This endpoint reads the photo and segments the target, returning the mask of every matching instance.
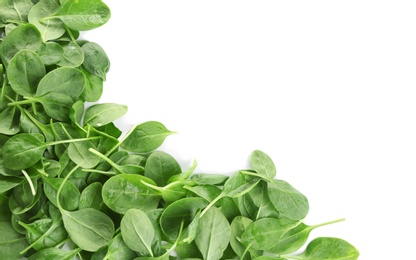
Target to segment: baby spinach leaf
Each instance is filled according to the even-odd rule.
[[[0,134],[13,135],[14,135],[20,132],[20,123],[19,119],[20,115],[20,111],[14,107],[6,107],[0,114]]]
[[[8,69],[8,76],[9,82],[13,90],[18,94],[24,96],[32,96],[36,93],[36,89],[39,82],[46,73],[45,67],[42,60],[39,55],[32,51],[28,50],[20,50],[11,60]]]
[[[21,178],[9,176],[5,176],[0,174],[0,194],[4,194],[5,192],[10,190],[19,185],[23,182],[23,179]]]
[[[59,44],[55,42],[47,42],[42,45],[42,46],[39,52],[38,53],[43,62],[46,66],[48,66],[56,64],[62,59],[64,51],[62,46]]]
[[[137,126],[129,133],[128,133],[126,139],[122,140],[121,147],[128,151],[140,153],[145,153],[150,152],[158,148],[162,144],[166,137],[175,133],[170,131],[162,124],[158,122],[154,121],[150,121],[141,124]]]
[[[83,44],[82,48],[85,54],[85,58],[83,64],[83,65],[87,71],[91,73],[93,75],[100,77],[101,79],[105,81],[106,77],[106,73],[109,71],[110,67],[110,62],[108,57],[102,47],[96,43],[90,42]]]
[[[228,245],[230,236],[230,225],[225,217],[220,210],[215,207],[211,207],[206,213],[205,215],[201,217],[196,233],[195,242],[202,254],[204,259],[209,259],[211,260],[220,259]]]
[[[27,21],[27,16],[30,9],[32,8],[33,4],[31,0],[2,0],[4,1],[0,1],[0,22],[6,23],[9,20],[16,20]]]
[[[274,180],[268,184],[268,195],[274,207],[283,215],[288,218],[295,220],[300,220],[304,218],[307,214],[309,210],[309,206],[307,198],[301,193],[293,187],[288,183],[282,180]]]
[[[268,250],[269,253],[277,254],[281,255],[282,254],[289,254],[295,252],[305,244],[309,236],[310,232],[316,228],[345,220],[343,219],[338,219],[338,220],[327,222],[320,224],[311,226],[301,223],[288,231],[283,236],[279,242],[276,246]]]
[[[99,210],[101,210],[103,202],[102,195],[102,184],[99,182],[94,182],[85,188],[82,192],[80,196],[79,203],[79,209],[86,208],[93,208]]]
[[[80,192],[74,184],[70,182],[65,182],[61,190],[60,201],[60,205],[66,210],[73,210],[77,209],[79,204]],[[60,187],[64,181],[62,178],[43,178],[44,182],[44,191],[49,200],[54,206],[58,207],[57,198],[57,193]]]
[[[23,226],[26,230],[26,236],[28,241],[35,250],[39,251],[49,247],[54,247],[66,239],[68,235],[61,221],[55,223],[52,219],[46,218],[48,219],[40,219],[33,222],[34,223],[27,224],[20,222],[19,224]]]
[[[83,63],[84,59],[84,53],[82,49],[78,44],[71,41],[71,42],[67,43],[62,46],[63,50],[63,55],[61,59],[57,64],[58,65],[62,67],[74,67],[74,68],[79,66]]]
[[[70,260],[74,259],[74,258],[81,250],[80,248],[74,249],[70,251],[68,251],[58,248],[50,247],[52,248],[46,248],[32,255],[28,258],[28,260],[49,259],[53,259]]]
[[[244,254],[246,250],[246,246],[241,243],[241,237],[249,225],[253,222],[251,219],[242,216],[238,216],[231,221],[230,232],[230,244],[235,253],[240,257],[245,257],[242,259],[250,259],[249,255],[248,254],[244,255]]]
[[[52,15],[58,11],[59,7],[59,3],[55,0],[41,0],[31,8],[28,14],[28,19],[30,23],[36,26],[41,33],[42,38],[44,42],[56,39],[60,37],[65,33],[65,29],[63,24],[61,20],[55,19],[50,19],[42,21],[43,18],[48,17]]]
[[[44,144],[43,135],[39,134],[35,134],[21,133],[10,138],[4,145],[2,149],[3,159],[3,165],[7,168],[13,170],[22,170],[27,168],[33,165],[42,158],[42,156],[47,147]]]
[[[95,102],[99,100],[102,95],[103,91],[103,80],[97,76],[94,75],[90,73],[84,68],[81,65],[80,70],[83,72],[87,79],[87,83],[81,96],[83,100],[90,102]]]
[[[4,259],[19,259],[22,257],[19,252],[25,248],[28,244],[26,239],[24,235],[20,234],[14,230],[10,222],[0,221],[0,247],[1,257]]]
[[[58,11],[53,17],[61,19],[65,24],[65,25],[74,30],[80,31],[84,31],[93,29],[98,27],[106,23],[109,19],[111,14],[109,7],[100,0],[67,0],[63,2]]]
[[[77,211],[72,211],[61,210],[64,224],[67,231],[72,241],[81,249],[92,252],[96,251],[100,248],[107,245],[113,236],[115,229],[114,224],[110,217],[104,213],[95,209],[89,208],[85,208]]]
[[[201,198],[193,197],[188,198],[184,198],[170,204],[163,212],[160,218],[160,226],[164,234],[172,241],[176,240],[178,236],[180,229],[182,221],[185,228],[192,222],[194,218],[197,213],[208,205],[207,201]]]
[[[86,168],[90,168],[94,167],[100,162],[100,158],[96,155],[95,154],[90,152],[89,149],[92,148],[96,148],[96,147],[92,141],[83,141],[85,142],[80,142],[70,143],[68,147],[68,154],[71,160],[81,167]]]
[[[263,152],[258,150],[256,150],[252,153],[250,161],[253,168],[258,174],[263,175],[269,178],[274,178],[276,175],[276,168],[273,162],[269,156]]]
[[[129,209],[124,215],[121,221],[121,225],[120,226],[123,239],[130,249],[139,253],[142,255],[148,255],[153,256],[153,253],[151,247],[153,240],[155,236],[155,231],[151,222],[149,218],[146,213],[141,210],[137,209]]]
[[[278,244],[282,237],[286,232],[294,227],[300,223],[297,221],[286,219],[264,218],[255,221],[248,225],[241,237],[241,242],[247,247],[251,248],[255,250],[266,250],[272,248]]]
[[[228,180],[229,176],[221,174],[203,174],[199,173],[197,174],[193,174],[191,177],[191,179],[200,185],[216,185],[221,186]]]
[[[42,39],[40,33],[34,25],[30,24],[26,24],[17,27],[7,34],[0,46],[0,56],[3,60],[3,64],[7,67],[14,55],[21,50],[25,49],[30,50],[36,52],[40,50],[42,46]]]
[[[133,208],[142,210],[146,212],[157,207],[161,197],[157,192],[142,183],[145,182],[156,185],[152,180],[140,175],[134,174],[120,174],[110,178],[109,180],[104,183],[102,191],[102,196],[105,204],[114,211],[121,214],[125,214],[128,210]]]
[[[73,104],[73,99],[66,94],[53,92],[45,94],[42,96],[31,99],[41,103],[44,108],[46,114],[52,118],[63,122],[67,121],[70,113],[70,109]]]
[[[84,88],[85,84],[85,77],[83,73],[77,69],[68,67],[63,67],[51,71],[43,77],[39,83],[37,91],[35,96],[42,96],[52,92],[59,93],[67,95],[73,99],[71,100],[77,100],[81,94]]]
[[[103,259],[113,260],[124,259],[134,259],[137,255],[137,253],[136,253],[129,248],[124,241],[121,233],[120,233],[114,237],[109,243],[107,253]]]
[[[94,127],[99,127],[110,123],[123,116],[127,111],[127,106],[113,103],[106,103],[102,104],[98,104],[91,106],[86,110],[84,118],[84,124],[88,124]]]
[[[288,259],[296,259],[319,260],[355,260],[359,258],[359,253],[357,249],[350,244],[344,240],[338,238],[326,237],[319,237],[310,242],[304,252],[301,254],[293,256],[282,256]]]
[[[148,158],[144,170],[144,175],[149,178],[153,180],[158,186],[164,186],[168,184],[168,180],[173,176],[178,174],[182,172],[181,168],[179,164],[172,156],[167,153],[160,151],[154,151]]]

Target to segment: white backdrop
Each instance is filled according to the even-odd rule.
[[[415,225],[413,224],[416,194],[413,180],[416,170],[416,101],[416,27],[415,4],[410,1],[238,1],[231,0],[189,1],[168,1],[104,0],[112,10],[112,19],[100,29],[86,33],[84,37],[101,45],[110,57],[112,64],[101,101],[125,104],[129,106],[129,113],[116,123],[126,131],[133,125],[155,119],[180,134],[169,137],[160,149],[170,152],[185,168],[195,157],[199,164],[196,172],[229,173],[248,167],[248,158],[253,150],[259,149],[269,154],[278,167],[278,178],[288,181],[309,198],[311,209],[305,223],[314,224],[344,217],[347,221],[313,231],[310,236],[336,236],[346,239],[361,251],[361,259],[411,259],[410,253],[414,246]]]

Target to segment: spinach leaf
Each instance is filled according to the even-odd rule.
[[[222,258],[223,253],[227,247],[229,242],[231,229],[227,219],[225,217],[220,210],[215,207],[211,207],[206,213],[205,215],[201,217],[196,233],[195,240],[196,245],[203,255],[203,259],[208,259],[213,260]]]
[[[8,69],[8,76],[9,82],[13,90],[18,94],[24,96],[32,96],[36,93],[36,89],[39,82],[46,74],[45,66],[42,60],[39,55],[32,51],[28,50],[20,50],[11,60]]]
[[[53,70],[47,74],[40,81],[37,89],[36,96],[42,96],[51,92],[64,94],[72,98],[72,100],[77,100],[81,94],[84,88],[85,84],[85,77],[83,73],[77,69],[68,67],[64,67]]]
[[[160,151],[154,151],[148,158],[144,170],[144,175],[149,178],[153,180],[159,186],[164,186],[168,184],[168,180],[173,176],[178,174],[182,172],[181,168],[179,164],[172,156],[167,153]]]
[[[112,238],[115,230],[114,224],[112,220],[109,216],[102,212],[92,208],[85,208],[77,211],[71,211],[61,210],[64,225],[72,241],[81,249],[92,252],[96,251],[100,248],[107,245]]]
[[[139,253],[142,255],[149,255],[153,257],[153,253],[151,248],[153,241],[155,237],[155,231],[152,224],[150,219],[144,211],[137,209],[129,209],[124,215],[121,221],[121,225],[120,226],[121,230],[121,234],[125,243],[127,244],[130,249]]]
[[[84,118],[84,124],[88,124],[94,127],[100,127],[104,125],[108,124],[121,117],[127,112],[127,106],[111,103],[106,103],[104,104],[98,104],[91,106],[86,110]]]
[[[62,59],[64,51],[62,46],[59,44],[55,42],[47,42],[42,45],[42,46],[39,52],[38,53],[43,62],[46,66],[48,66],[56,64]]]
[[[112,177],[103,184],[102,195],[104,203],[111,209],[117,213],[124,214],[130,209],[140,209],[146,212],[153,209],[157,208],[159,202],[161,197],[158,193],[144,184],[142,183],[145,182],[155,185],[155,184],[152,180],[140,175],[132,174],[121,174]]]
[[[62,22],[56,19],[42,20],[43,18],[48,17],[52,15],[57,12],[59,8],[59,3],[55,0],[41,0],[31,8],[28,14],[28,18],[29,22],[37,27],[40,32],[42,36],[43,41],[45,42],[56,39],[62,36],[66,31]]]
[[[102,184],[99,182],[94,182],[85,188],[82,192],[80,196],[79,203],[79,209],[86,208],[93,208],[99,210],[101,210],[103,204],[102,191]]]
[[[121,141],[121,147],[128,151],[140,153],[145,153],[150,152],[158,148],[164,141],[166,137],[176,132],[169,131],[163,124],[155,121],[150,121],[141,124],[137,126],[133,129],[127,134],[126,138]]]
[[[74,184],[70,182],[64,182],[64,179],[58,178],[43,178],[44,182],[44,191],[49,200],[54,206],[58,207],[57,198],[57,194],[62,184],[63,185],[61,189],[60,204],[65,210],[74,210],[78,208],[80,196],[80,192]]]
[[[110,61],[108,57],[102,47],[96,43],[88,42],[81,46],[85,54],[85,59],[83,65],[85,69],[93,75],[100,77],[104,82],[106,79],[106,75],[110,68]]]
[[[20,111],[14,107],[7,107],[1,112],[0,113],[0,134],[13,135],[14,135],[20,132],[20,123],[19,119],[20,115]]]
[[[51,247],[52,248],[47,248],[40,251],[32,255],[28,258],[28,260],[47,259],[53,259],[70,260],[74,259],[74,258],[81,250],[80,248],[74,249],[70,251],[63,250],[63,249]]]
[[[82,49],[78,44],[71,41],[71,42],[67,43],[62,46],[63,50],[63,54],[61,60],[56,64],[62,67],[72,67],[74,68],[79,66],[83,63],[84,59],[84,53]]]
[[[357,249],[350,244],[344,240],[338,238],[326,237],[321,237],[315,239],[309,243],[305,251],[301,254],[293,256],[282,256],[288,259],[297,259],[320,260],[355,260],[359,258],[359,253]]]
[[[20,259],[21,257],[19,252],[25,248],[28,244],[24,235],[20,234],[14,230],[10,222],[0,221],[0,249],[1,255],[3,259]]]
[[[104,24],[109,20],[110,16],[110,10],[107,5],[100,0],[67,0],[62,3],[57,13],[50,17],[51,18],[56,17],[63,21],[65,25],[74,30],[80,31],[84,31],[94,29]]]
[[[40,33],[34,25],[30,24],[26,24],[17,27],[7,34],[0,46],[0,56],[3,60],[3,64],[7,67],[14,55],[21,50],[27,49],[32,51],[37,52],[41,49],[42,45],[42,39]]]
[[[109,243],[107,252],[104,258],[103,259],[113,260],[124,259],[134,259],[137,255],[137,253],[136,253],[129,248],[124,241],[121,233],[120,233],[114,237]]]
[[[256,150],[252,153],[250,161],[253,168],[258,174],[263,175],[269,178],[274,178],[276,175],[276,168],[273,162],[269,156],[263,152],[258,150]]]

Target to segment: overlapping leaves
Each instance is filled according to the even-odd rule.
[[[88,104],[99,100],[111,64],[104,50],[96,43],[78,39],[80,31],[91,30],[106,23],[110,16],[110,9],[100,0],[15,0],[0,1],[0,232],[0,251],[4,259],[106,259],[171,259],[174,255],[178,258],[225,259],[357,259],[359,253],[350,243],[337,238],[318,238],[310,242],[303,253],[295,253],[306,243],[312,230],[341,220],[310,226],[302,223],[310,208],[307,198],[290,184],[276,177],[276,167],[268,155],[260,151],[254,151],[250,159],[252,169],[238,171],[232,175],[195,173],[196,162],[184,171],[174,157],[158,149],[165,139],[174,133],[158,122],[152,121],[139,124],[121,138],[122,132],[112,123],[127,112],[127,106],[113,103]]]

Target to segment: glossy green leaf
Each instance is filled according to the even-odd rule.
[[[126,139],[124,139],[121,145],[122,148],[128,151],[140,153],[145,153],[150,152],[158,148],[164,141],[166,137],[174,133],[166,128],[163,124],[155,121],[150,121],[141,124],[135,127],[128,135]]]
[[[56,64],[62,67],[74,67],[74,68],[79,66],[83,63],[84,59],[84,53],[82,49],[78,44],[71,41],[71,42],[67,43],[62,46],[63,50],[63,54],[61,60]]]
[[[13,228],[10,222],[0,221],[0,247],[1,257],[4,259],[20,259],[21,257],[19,252],[29,245],[24,235],[17,233]]]
[[[123,239],[130,249],[139,253],[143,255],[147,255],[154,256],[151,248],[153,240],[155,236],[155,231],[151,222],[149,218],[145,212],[141,210],[137,209],[129,209],[124,215],[121,221],[121,225],[120,226]]]
[[[81,249],[92,252],[96,251],[100,248],[107,245],[112,238],[115,230],[114,224],[110,217],[104,213],[95,209],[89,208],[85,208],[77,211],[62,211],[62,216],[65,227],[72,241]]]
[[[36,5],[31,8],[29,12],[28,17],[29,22],[37,27],[41,34],[42,38],[44,42],[56,39],[62,36],[66,31],[61,20],[55,19],[42,20],[42,18],[49,17],[58,11],[59,7],[59,2],[56,0],[40,0]]]
[[[120,233],[114,237],[109,243],[107,253],[104,258],[105,259],[111,260],[128,259],[134,259],[137,255],[137,253],[136,253],[129,248],[124,241],[121,233]]]
[[[42,60],[39,55],[32,51],[28,50],[20,50],[11,60],[7,71],[9,81],[12,88],[17,94],[24,96],[31,96],[35,95],[37,87],[39,82],[46,74],[45,66]]]
[[[80,196],[79,203],[79,209],[86,208],[93,208],[99,210],[101,210],[103,204],[102,193],[102,184],[98,182],[94,182],[85,188],[82,192]]]
[[[149,178],[153,180],[158,186],[164,186],[168,184],[168,180],[173,176],[178,174],[182,172],[181,168],[179,164],[175,159],[175,158],[168,154],[162,151],[154,151],[148,158],[144,170],[144,175]]]
[[[79,203],[80,193],[76,186],[72,182],[65,182],[61,191],[60,202],[61,206],[66,210],[74,210],[78,208]],[[59,188],[64,180],[60,178],[43,178],[44,182],[44,190],[45,194],[54,206],[58,207],[57,200],[57,193]]]
[[[355,260],[359,258],[359,253],[357,249],[349,243],[344,240],[338,238],[326,237],[321,237],[315,239],[309,243],[306,249],[302,254],[296,255],[292,258],[292,257],[287,256],[288,259],[294,259],[317,260]]]
[[[0,46],[0,56],[2,59],[4,64],[7,66],[15,54],[21,50],[27,49],[32,51],[37,52],[41,49],[42,45],[42,39],[39,31],[34,25],[30,24],[26,24],[18,27],[14,29],[9,33],[7,35],[3,40]]]
[[[99,127],[110,123],[123,116],[127,111],[127,106],[113,103],[104,103],[100,104],[96,104],[88,108],[85,113],[84,120],[84,124],[88,124],[94,127]]]
[[[20,116],[20,112],[17,108],[13,106],[14,107],[7,107],[1,112],[0,113],[0,134],[10,135],[14,135],[20,132],[20,122],[19,120]]]
[[[80,31],[84,31],[93,29],[103,25],[108,21],[111,15],[110,10],[107,5],[100,0],[65,0],[58,10],[58,12],[53,16],[60,19],[70,28],[74,30]]]
[[[61,45],[55,42],[47,42],[42,45],[42,46],[38,54],[42,60],[44,64],[48,66],[56,64],[63,58],[64,51]]]
[[[229,242],[231,229],[227,219],[225,217],[220,210],[215,207],[211,207],[201,218],[197,229],[197,233],[195,238],[195,242],[202,254],[204,259],[216,260],[221,258],[224,252],[227,247]]]
[[[105,81],[106,75],[110,68],[110,61],[107,55],[100,45],[92,42],[88,42],[81,46],[85,54],[85,58],[83,64],[86,70],[92,74],[99,77]]]
[[[36,96],[42,96],[48,93],[54,92],[59,93],[65,94],[72,98],[72,100],[77,100],[81,94],[84,88],[85,84],[85,77],[83,73],[75,68],[64,67],[50,71],[46,76],[42,78],[37,89]]]
[[[269,156],[263,152],[258,150],[256,150],[252,153],[250,161],[253,168],[258,174],[263,175],[269,178],[274,178],[276,175],[276,168],[273,162]]]

